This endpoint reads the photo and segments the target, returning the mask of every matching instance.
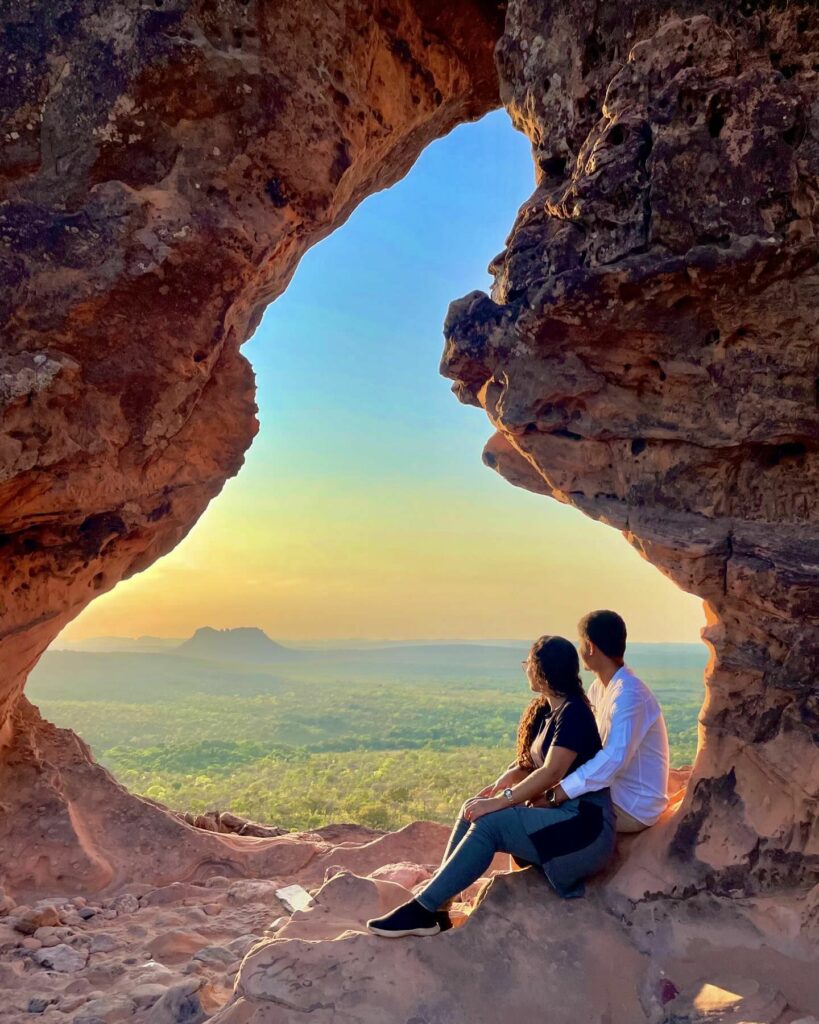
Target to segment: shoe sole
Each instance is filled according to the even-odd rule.
[[[372,933],[382,937],[395,938],[409,936],[413,935],[418,936],[431,936],[437,934],[441,931],[440,925],[436,923],[434,926],[425,928],[418,928],[402,930],[392,930],[383,929],[367,924],[368,930]]]

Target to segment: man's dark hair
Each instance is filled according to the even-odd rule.
[[[608,657],[617,660],[622,660],[625,652],[627,635],[626,624],[620,615],[613,611],[607,610],[597,610],[589,613],[579,622],[578,629],[580,636],[586,638]]]

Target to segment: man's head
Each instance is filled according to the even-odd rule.
[[[609,610],[597,610],[589,613],[578,623],[578,630],[580,641],[579,650],[582,661],[587,669],[599,673],[613,664],[618,667],[622,665],[625,651],[627,634],[625,622],[617,613]]]

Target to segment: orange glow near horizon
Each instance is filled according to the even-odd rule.
[[[98,599],[62,633],[62,640],[77,640],[104,635],[188,636],[202,624],[216,627],[261,626],[273,639],[293,643],[323,639],[524,639],[548,632],[574,636],[576,621],[592,607],[614,607],[628,620],[632,639],[646,641],[694,641],[703,623],[702,601],[684,593],[657,572],[613,530],[590,521],[574,510],[515,488],[487,473],[492,500],[452,502],[442,508],[436,489],[371,489],[368,494],[346,492],[342,484],[325,481],[298,495],[267,496],[250,507],[239,478],[230,482],[182,544],[165,558]]]
[[[683,593],[640,557],[617,532],[551,500],[514,488],[481,464],[480,452],[492,429],[483,411],[459,405],[437,371],[442,347],[441,327],[450,300],[490,284],[485,269],[534,184],[529,141],[513,130],[506,112],[498,111],[428,147],[405,180],[361,203],[341,229],[307,252],[285,294],[270,306],[245,350],[256,371],[261,428],[242,468],[173,553],[96,600],[61,635],[66,641],[105,635],[188,636],[198,627],[258,626],[282,643],[340,639],[525,639],[552,632],[574,637],[577,620],[593,607],[613,607],[625,617],[632,639],[643,641],[696,641],[704,620],[700,600]]]

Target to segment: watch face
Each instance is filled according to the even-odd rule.
[[[511,788],[508,788],[504,789],[503,794],[504,795],[506,799],[511,800],[513,795],[512,789]]]

